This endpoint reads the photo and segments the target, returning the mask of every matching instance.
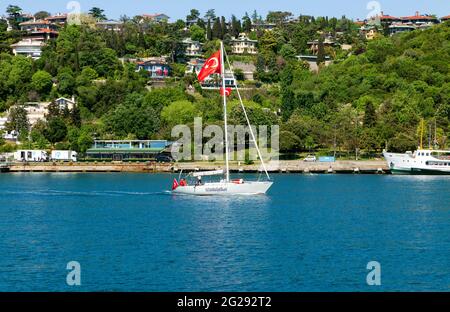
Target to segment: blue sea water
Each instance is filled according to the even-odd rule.
[[[0,291],[450,291],[450,177],[354,175],[275,175],[275,184],[267,196],[237,197],[232,198],[175,196],[168,193],[173,176],[143,174],[0,174]],[[81,287],[68,286],[66,282],[66,264],[77,260],[81,266]],[[368,286],[365,279],[369,271],[366,267],[371,260],[381,263],[381,286]]]

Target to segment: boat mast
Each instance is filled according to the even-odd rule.
[[[226,59],[229,67],[231,71],[235,85],[235,89],[237,92],[241,107],[242,107],[246,120],[249,127],[250,134],[253,141],[257,150],[258,155],[260,159],[265,173],[268,180],[271,180],[270,176],[268,172],[263,158],[259,148],[258,143],[255,136],[246,110],[237,84],[236,81],[234,74],[233,68],[229,60],[228,55],[226,55]]]
[[[224,55],[225,51],[223,41],[221,41],[221,67],[222,83],[222,87],[224,111],[224,121],[225,143],[225,150],[226,172],[226,182],[230,182],[229,160],[228,132],[227,117],[227,101],[225,79],[225,70]]]

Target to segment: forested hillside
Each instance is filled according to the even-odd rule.
[[[296,152],[316,150],[329,151],[336,149],[345,154],[354,154],[357,149],[368,154],[380,151],[387,146],[392,151],[404,151],[417,147],[419,121],[423,118],[431,125],[437,125],[437,142],[442,149],[448,145],[450,110],[450,23],[439,24],[428,30],[381,38],[368,42],[360,38],[351,21],[347,19],[306,19],[295,24],[284,24],[279,21],[284,16],[274,15],[272,20],[279,26],[272,32],[250,31],[250,36],[258,40],[259,55],[235,57],[252,61],[257,67],[255,88],[244,93],[252,121],[256,124],[280,124],[282,152]],[[84,152],[92,143],[94,138],[111,139],[135,138],[142,139],[169,139],[172,126],[182,123],[191,124],[195,116],[202,116],[206,123],[221,124],[221,106],[218,92],[201,90],[193,75],[185,75],[185,65],[180,60],[180,41],[185,35],[204,41],[206,55],[218,48],[218,40],[223,39],[226,44],[232,34],[245,30],[246,24],[236,20],[226,32],[220,30],[220,19],[216,18],[211,25],[193,25],[187,34],[183,22],[155,24],[142,30],[142,24],[127,21],[124,31],[119,34],[94,28],[87,22],[80,26],[70,25],[60,30],[58,38],[45,47],[42,57],[35,61],[19,56],[12,56],[7,46],[22,35],[17,31],[5,33],[5,25],[0,24],[0,77],[0,113],[10,109],[9,127],[18,130],[25,147],[46,148],[53,146]],[[354,45],[351,51],[326,51],[334,60],[334,64],[328,67],[321,66],[319,73],[313,73],[294,56],[305,52],[307,41],[315,38],[318,31],[341,32],[341,42]],[[172,78],[168,79],[164,88],[148,88],[148,78],[144,72],[137,72],[134,64],[120,61],[124,57],[138,57],[166,55],[171,58]],[[53,105],[46,122],[41,122],[29,129],[23,111],[13,105],[31,101],[51,101],[60,96],[70,97],[76,95],[78,105],[73,111],[61,111]],[[239,106],[231,104],[231,122],[240,122]],[[1,150],[10,150],[16,147],[1,141]],[[195,93],[189,89],[190,84],[194,86]]]

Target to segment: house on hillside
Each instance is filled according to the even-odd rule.
[[[230,40],[230,44],[232,49],[232,53],[235,54],[256,54],[258,53],[257,49],[257,45],[258,41],[250,39],[245,33],[241,33],[238,38],[233,38]]]
[[[72,96],[72,98],[68,99],[64,97],[60,97],[54,101],[57,105],[58,103],[59,108],[62,110],[66,109],[71,110],[76,106],[76,103],[75,96]]]
[[[142,15],[142,17],[149,20],[153,22],[168,22],[170,18],[168,15],[162,13],[159,13],[155,14],[146,14]]]
[[[182,42],[184,48],[184,52],[185,56],[192,57],[198,57],[202,56],[203,52],[202,47],[203,49],[203,45],[201,42],[193,40],[190,38],[185,38]]]
[[[58,30],[58,26],[48,20],[42,19],[44,20],[35,20],[23,22],[19,24],[20,27],[22,31],[32,32],[41,30],[56,31]]]
[[[319,40],[315,40],[307,42],[307,44],[309,47],[309,49],[313,55],[317,55],[319,50]],[[324,47],[336,47],[337,45],[336,41],[333,40],[329,38],[326,38],[323,43]]]
[[[255,65],[251,63],[247,63],[236,61],[234,61],[233,64],[233,69],[236,70],[241,70],[244,76],[245,81],[246,80],[253,81],[254,79],[254,74],[256,71],[256,67]]]
[[[151,79],[164,79],[169,77],[170,71],[170,67],[165,57],[150,57],[137,62],[136,67],[136,71],[146,71]]]
[[[42,50],[46,43],[42,40],[38,40],[30,38],[25,38],[20,41],[16,43],[11,45],[12,51],[15,56],[21,55],[27,57],[34,59],[38,59],[40,58],[42,54]]]
[[[185,71],[185,75],[193,74],[198,75],[203,67],[205,63],[205,59],[199,58],[194,58],[196,59],[191,59],[191,60],[187,62],[186,70]]]
[[[60,25],[64,25],[67,23],[68,15],[66,14],[59,13],[52,16],[50,16],[44,19],[54,24]]]
[[[99,29],[117,32],[120,32],[123,28],[123,23],[118,21],[112,20],[107,20],[105,21],[100,21],[96,23],[96,27]]]
[[[402,17],[401,20],[401,22],[406,24],[409,23],[414,24],[412,25],[429,24],[427,23],[435,24],[439,23],[439,21],[435,16],[429,15],[421,15],[418,11],[412,16]]]
[[[392,36],[399,33],[408,32],[416,30],[416,26],[408,24],[400,23],[395,23],[389,26],[389,34]]]
[[[443,22],[447,22],[446,21],[450,20],[450,15],[446,16],[445,16],[441,18],[442,23]]]

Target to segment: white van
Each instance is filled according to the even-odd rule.
[[[40,150],[19,150],[14,153],[14,159],[15,161],[26,162],[43,162],[48,160],[48,155],[46,151]]]

